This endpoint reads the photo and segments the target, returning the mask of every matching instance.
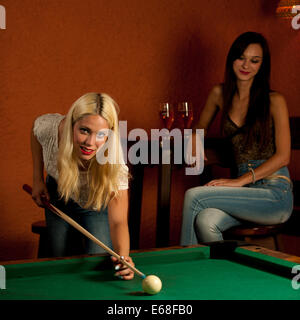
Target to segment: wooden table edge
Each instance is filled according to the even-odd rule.
[[[62,260],[77,259],[84,258],[99,257],[110,256],[105,253],[103,254],[96,254],[86,255],[88,254],[81,255],[62,257],[48,258],[44,258],[22,259],[16,260],[0,261],[0,265],[22,264],[27,263],[41,262],[45,261]],[[254,245],[249,245],[245,246],[242,246],[242,248],[247,250],[264,254],[273,257],[300,264],[300,257],[286,253],[265,248],[260,246]],[[157,248],[149,248],[134,250],[130,251],[130,253],[153,252],[157,251],[172,250],[188,248],[207,247],[204,245],[198,244],[200,245],[184,246],[173,246]]]

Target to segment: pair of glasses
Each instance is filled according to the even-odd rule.
[[[193,120],[193,111],[192,104],[189,102],[181,102],[176,104],[167,102],[165,103],[161,103],[160,106],[159,111],[160,117],[163,123],[163,127],[168,129],[169,130],[175,127],[177,127],[181,129],[182,130],[191,128]]]

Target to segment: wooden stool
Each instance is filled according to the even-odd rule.
[[[43,258],[48,257],[48,248],[47,233],[46,222],[45,220],[41,220],[33,223],[32,222],[31,228],[32,232],[39,235],[38,257],[39,258]]]
[[[237,239],[243,238],[244,240],[249,242],[254,239],[261,238],[265,238],[272,237],[274,241],[275,249],[279,251],[279,248],[277,236],[278,234],[282,229],[285,224],[269,225],[244,224],[246,225],[243,225],[231,228],[225,231],[224,236],[227,238],[239,238]]]

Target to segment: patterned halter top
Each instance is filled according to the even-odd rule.
[[[270,158],[275,152],[275,147],[274,126],[273,121],[270,121],[271,138],[268,144],[262,149],[258,143],[254,143],[253,145],[249,146],[246,145],[246,134],[242,131],[243,127],[240,127],[235,124],[228,115],[225,118],[224,127],[224,131],[225,137],[229,138],[230,140],[233,153],[236,164],[246,163],[249,160],[266,160]]]

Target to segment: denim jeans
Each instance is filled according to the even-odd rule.
[[[50,254],[51,256],[58,257],[80,254],[90,254],[102,253],[107,252],[78,231],[72,226],[48,209],[46,207],[45,213]],[[109,247],[112,248],[108,218],[108,212],[107,208],[100,211],[96,211],[85,209],[80,206],[75,201],[70,200],[65,204],[64,200],[59,198],[57,191],[57,184],[54,178],[47,176],[46,183],[50,198],[50,202],[56,207],[62,211],[101,241]]]
[[[223,187],[203,186],[192,188],[186,191],[183,209],[183,216],[180,245],[191,245],[200,242],[210,242],[223,240],[222,232],[234,226],[240,225],[244,222],[251,222],[263,225],[278,224],[287,221],[292,212],[293,206],[293,201],[292,186],[290,182],[281,178],[273,178],[269,179],[262,179],[243,187]],[[266,160],[250,160],[238,166],[238,175],[240,176],[249,171],[250,166],[253,170]],[[283,167],[277,171],[272,175],[279,175],[289,177],[289,173],[287,167]]]

